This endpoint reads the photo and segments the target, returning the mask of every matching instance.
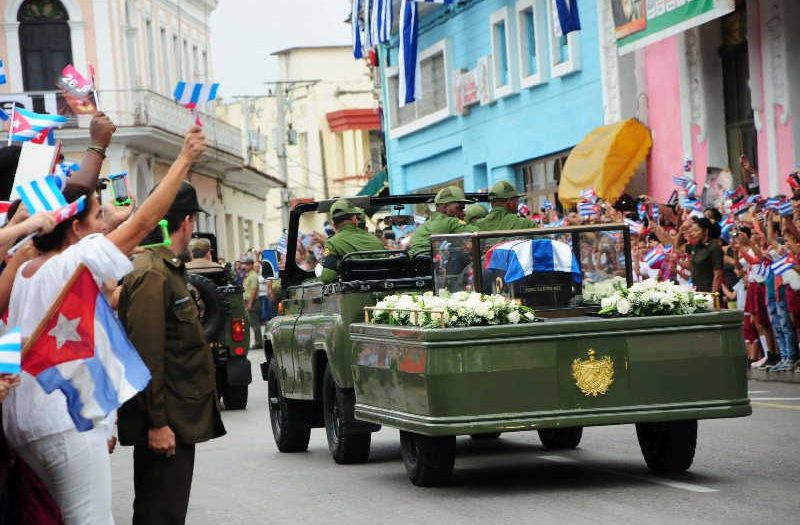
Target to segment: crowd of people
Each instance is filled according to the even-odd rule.
[[[4,259],[0,276],[0,311],[5,331],[20,328],[23,344],[43,340],[57,350],[92,333],[97,346],[98,322],[114,345],[122,344],[118,334],[130,341],[140,361],[149,371],[149,382],[143,390],[104,417],[79,422],[74,403],[87,403],[84,398],[71,399],[59,388],[48,394],[30,372],[0,375],[0,394],[3,428],[0,438],[0,523],[71,524],[113,524],[111,507],[112,480],[109,456],[118,444],[134,446],[134,523],[184,523],[192,477],[195,444],[224,435],[216,397],[213,364],[194,302],[189,299],[183,256],[191,242],[196,216],[201,210],[194,188],[185,180],[192,165],[206,149],[202,128],[194,127],[187,134],[177,159],[143,202],[118,205],[103,201],[101,167],[117,126],[106,116],[97,112],[90,125],[90,143],[77,171],[64,180],[60,191],[67,203],[85,202],[67,215],[63,210],[32,213],[18,200],[11,202],[0,235],[0,256]],[[60,314],[53,330],[42,329],[65,288],[80,294],[71,282],[87,268],[110,308],[117,310],[119,322],[99,319],[94,313],[94,331],[81,328],[83,321]],[[20,147],[0,148],[0,199],[8,201],[20,158]],[[162,231],[159,224],[165,218],[169,242],[151,243]],[[95,291],[78,300],[93,305],[99,300]]]

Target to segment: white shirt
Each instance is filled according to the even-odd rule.
[[[14,281],[9,304],[8,327],[20,326],[23,337],[30,337],[70,277],[82,262],[87,266],[99,284],[106,280],[117,281],[133,269],[132,263],[115,245],[100,234],[88,236],[45,262],[31,278],[23,277],[25,266],[21,267]],[[59,389],[47,395],[33,376],[23,372],[21,376],[21,384],[10,392],[3,404],[3,425],[8,442],[13,449],[41,438],[73,429],[74,425],[67,411],[66,399]]]

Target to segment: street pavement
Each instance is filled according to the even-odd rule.
[[[222,413],[229,435],[198,447],[194,481],[187,523],[191,525],[256,524],[346,524],[359,525],[431,523],[449,525],[509,523],[532,524],[757,524],[761,525],[797,523],[800,500],[800,384],[749,382],[755,412],[748,418],[700,422],[696,462],[687,474],[667,477],[654,475],[645,468],[632,425],[586,428],[578,450],[553,452],[543,449],[535,432],[506,434],[492,443],[459,438],[453,484],[442,488],[416,488],[408,481],[401,461],[398,431],[386,428],[374,435],[370,462],[364,465],[342,466],[334,464],[328,453],[324,429],[314,429],[308,453],[282,454],[277,451],[268,425],[266,383],[254,376],[247,410]],[[130,523],[133,492],[131,448],[119,448],[112,457],[115,520],[119,524]]]

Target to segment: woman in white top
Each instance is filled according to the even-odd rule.
[[[205,149],[204,137],[200,128],[194,128],[187,133],[181,153],[162,181],[133,215],[115,229],[120,219],[119,211],[103,210],[92,188],[70,185],[63,191],[68,201],[73,202],[82,195],[87,195],[87,205],[84,211],[76,217],[57,226],[51,233],[37,237],[33,242],[42,254],[19,267],[14,280],[9,305],[9,326],[20,325],[23,338],[31,335],[69,278],[80,264],[86,264],[98,282],[119,280],[132,269],[128,256],[157,224],[167,211],[192,164]],[[108,428],[101,425],[87,432],[78,432],[68,414],[65,398],[59,390],[46,395],[33,377],[23,373],[21,385],[10,394],[3,405],[3,425],[9,444],[42,479],[59,505],[66,524],[112,524],[110,465],[107,446]],[[9,270],[0,276],[0,289],[5,279],[14,279]]]

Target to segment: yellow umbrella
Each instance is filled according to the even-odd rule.
[[[623,192],[625,187],[636,170],[647,155],[652,145],[649,129],[634,118],[617,123],[597,128],[587,135],[571,152],[562,171],[558,192],[559,201],[568,206],[581,201],[580,191],[593,188],[597,196],[609,202],[614,202]]]

